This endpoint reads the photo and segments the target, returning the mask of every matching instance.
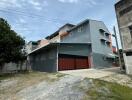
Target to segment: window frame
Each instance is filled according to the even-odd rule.
[[[131,37],[132,40],[132,25],[129,26],[129,30]]]

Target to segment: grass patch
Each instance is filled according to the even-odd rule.
[[[89,89],[86,93],[87,94],[85,98],[83,99],[86,100],[89,98],[86,98],[90,96],[91,100],[132,100],[132,88],[126,87],[128,86],[124,86],[114,83],[107,82],[100,80],[93,80],[94,86]]]
[[[18,73],[9,73],[0,75],[0,81],[3,80],[12,78],[16,77],[20,75],[25,75],[30,73],[28,72],[20,72]]]

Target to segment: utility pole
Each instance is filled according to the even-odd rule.
[[[111,36],[115,37],[117,49],[117,51],[119,59],[119,65],[121,68],[122,70],[122,65],[121,60],[120,56],[121,58],[120,54],[118,42],[116,29],[115,26],[113,27],[114,35]]]

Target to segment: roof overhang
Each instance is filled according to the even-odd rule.
[[[132,49],[127,49],[122,51],[125,53],[130,52],[132,52]]]
[[[107,54],[106,57],[109,58],[113,58],[114,59],[118,57],[117,55],[113,54]]]
[[[44,50],[48,49],[46,50],[53,48],[54,48],[60,45],[65,45],[63,44],[67,45],[71,44],[70,45],[72,44],[73,45],[91,45],[91,42],[87,42],[89,43],[50,43],[46,45],[41,47],[34,50],[30,53],[27,55],[29,55],[40,52],[40,51]]]

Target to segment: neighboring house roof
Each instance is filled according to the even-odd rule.
[[[33,45],[37,45],[39,43],[36,41],[30,41],[26,44],[28,44],[32,43]]]
[[[38,48],[34,50],[30,53],[27,55],[35,54],[33,53],[38,53],[39,51],[47,49],[56,47],[57,46],[63,44],[61,45],[66,44],[76,44],[74,45],[79,44],[86,44],[91,45],[91,42],[87,43],[50,43],[42,47]]]
[[[46,37],[46,39],[50,39],[58,35],[59,35],[59,31],[66,26],[69,26],[74,27],[75,25],[68,23],[64,25],[57,30],[57,31],[50,35]]]

